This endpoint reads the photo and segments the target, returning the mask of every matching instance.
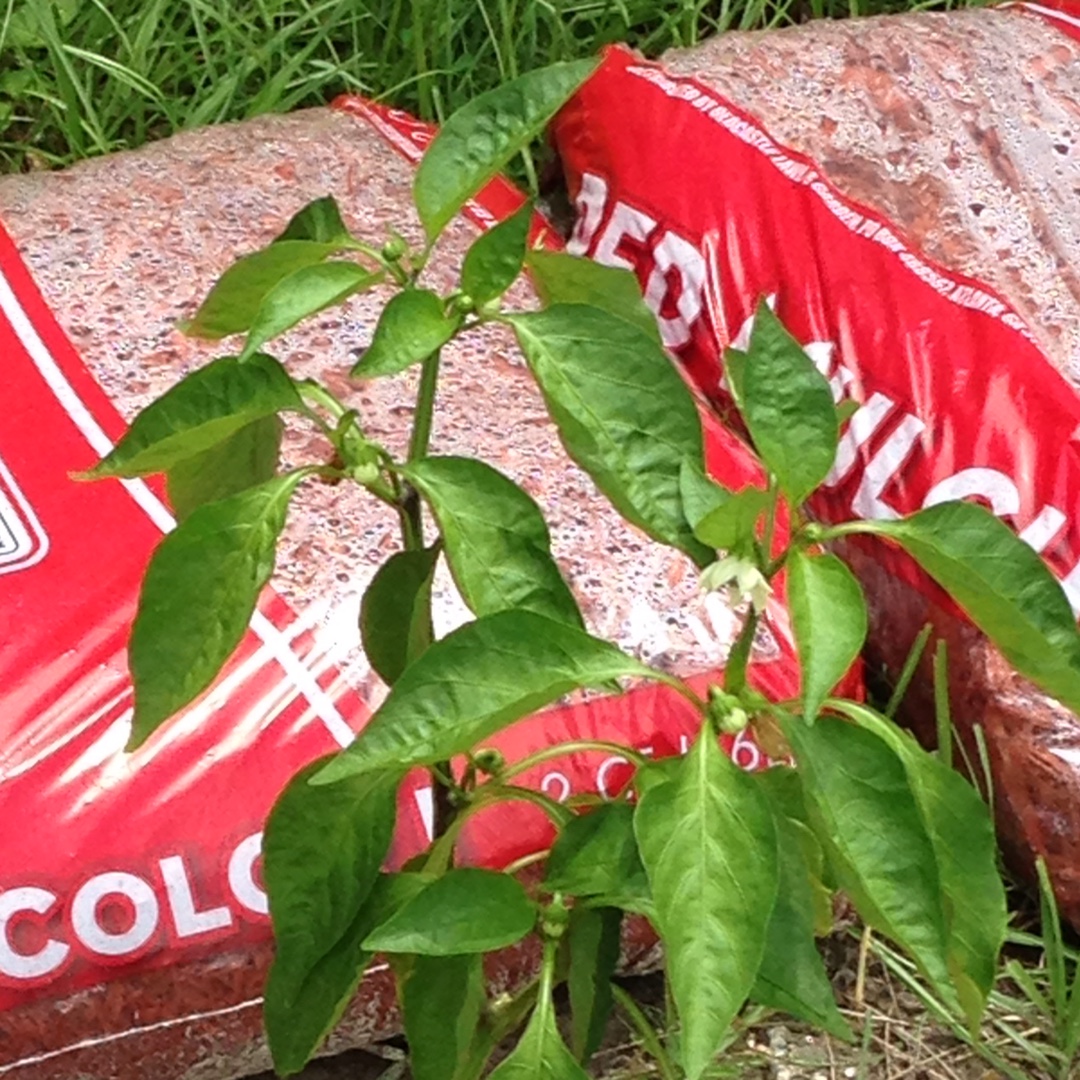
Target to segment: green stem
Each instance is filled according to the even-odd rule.
[[[545,939],[541,974],[538,992],[538,1007],[544,1009],[551,1009],[553,1004],[552,999],[558,944],[556,939],[550,937]]]
[[[435,837],[445,835],[451,826],[458,812],[451,797],[453,788],[443,778],[453,777],[451,761],[445,760],[437,763],[431,771],[433,803],[433,832]]]
[[[677,1073],[653,1026],[629,993],[618,984],[612,983],[611,987],[613,996],[626,1015],[648,1053],[655,1059],[663,1080],[677,1080]]]
[[[517,800],[529,802],[539,807],[560,828],[573,816],[573,811],[540,792],[514,785],[505,785],[492,781],[477,788],[473,800],[465,807],[454,813],[442,832],[435,832],[435,841],[424,870],[434,873],[441,873],[450,865],[453,849],[465,825],[476,813],[502,802]],[[432,784],[439,784],[435,771],[444,767],[438,764],[432,772]]]
[[[772,562],[772,549],[774,540],[778,505],[778,488],[776,478],[770,474],[768,484],[768,492],[770,499],[763,540],[764,562]],[[772,576],[766,573],[767,578]]]
[[[418,389],[408,456],[410,462],[425,457],[430,441],[439,371],[440,353],[436,351],[424,360]],[[421,550],[424,545],[423,513],[419,493],[409,483],[401,484],[398,508],[402,540],[405,550]],[[449,835],[454,825],[457,812],[450,799],[451,790],[439,777],[452,777],[450,761],[438,762],[431,774],[433,798],[433,834],[437,841]],[[431,859],[439,852],[439,859],[445,859],[442,869],[446,868],[452,855],[452,839],[445,851],[437,843]],[[428,626],[432,625],[429,613]]]
[[[418,393],[408,457],[410,463],[418,460],[426,456],[430,441],[440,364],[440,351],[437,350],[423,361],[421,377]]]
[[[499,797],[488,800],[489,805],[501,801],[519,800],[531,803],[539,807],[553,822],[556,826],[561,828],[574,816],[573,812],[555,800],[540,792],[514,785],[501,787],[498,793]]]
[[[746,674],[758,621],[758,612],[751,608],[737,640],[730,653],[724,672],[724,689],[730,694],[740,694],[746,685]]]
[[[546,849],[520,857],[503,868],[503,873],[511,876],[528,867],[544,860],[550,855],[550,849]]]
[[[297,389],[305,403],[310,401],[324,408],[337,420],[351,410],[331,392],[314,380],[303,380],[296,383]]]
[[[423,362],[420,384],[418,389],[408,456],[408,461],[413,462],[426,456],[430,441],[439,371],[440,354],[437,350]],[[399,512],[403,542],[406,550],[420,550],[423,546],[423,516],[419,495],[410,484],[402,484]]]
[[[639,766],[645,765],[649,759],[644,755],[624,745],[600,740],[579,740],[546,747],[524,758],[503,770],[498,777],[499,782],[506,781],[545,761],[575,753],[593,751],[612,753],[624,757],[633,764]]]
[[[896,684],[885,708],[884,715],[891,720],[893,720],[916,672],[917,667],[933,629],[932,624],[928,623],[923,626],[910,649]]]
[[[838,525],[818,528],[812,540],[817,543],[823,543],[849,535],[872,534],[884,531],[878,527],[878,523],[871,521],[850,521]]]

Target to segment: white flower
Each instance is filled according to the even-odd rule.
[[[726,588],[730,602],[735,604],[748,599],[755,613],[760,614],[764,609],[772,592],[771,586],[754,562],[736,555],[729,554],[705,569],[701,576],[701,587],[705,592]]]

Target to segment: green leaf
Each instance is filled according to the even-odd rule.
[[[567,980],[571,1010],[571,1045],[574,1056],[584,1065],[600,1047],[614,1003],[611,982],[620,954],[621,911],[614,907],[590,908],[578,907],[571,912],[567,935],[569,950],[569,966]]]
[[[997,959],[1006,934],[1008,916],[1005,892],[997,866],[997,847],[991,813],[979,794],[963,776],[937,755],[926,752],[912,737],[869,708],[850,702],[837,702],[832,705],[887,743],[900,759],[935,852],[944,900],[943,909],[948,935],[948,961],[956,991],[972,1029],[976,1031],[997,973]]]
[[[234,334],[248,331],[254,322],[267,295],[281,282],[299,269],[319,263],[342,248],[344,244],[289,239],[276,241],[267,247],[238,260],[224,272],[191,320],[181,323],[180,327],[185,334],[194,337],[215,340]]]
[[[347,248],[354,245],[355,241],[344,222],[338,204],[333,197],[328,196],[311,201],[291,218],[284,231],[275,238],[275,243],[294,240],[312,241],[324,244],[332,244],[341,248]]]
[[[439,525],[450,569],[466,603],[478,617],[516,608],[530,611],[581,629],[583,620],[574,597],[551,556],[549,531],[539,508],[528,494],[492,467],[476,459],[453,457],[428,457],[400,470],[429,502]]]
[[[354,378],[368,378],[396,374],[434,354],[453,337],[461,323],[461,317],[446,315],[442,298],[430,290],[410,288],[395,295],[383,309],[370,346],[350,372]]]
[[[545,305],[572,304],[586,305],[604,310],[639,327],[658,345],[662,345],[655,316],[644,302],[637,278],[630,270],[605,266],[591,259],[571,255],[565,252],[534,250],[528,253],[525,260],[538,294]]]
[[[315,763],[296,775],[276,802],[267,822],[264,844],[264,872],[276,942],[275,957],[265,994],[266,1025],[275,1067],[283,1074],[299,1072],[339,1018],[352,996],[371,955],[359,946],[370,927],[363,916],[387,853],[394,828],[399,773],[370,774],[327,788],[312,787],[307,781],[320,764]]]
[[[434,241],[462,206],[540,133],[561,106],[597,65],[596,59],[557,64],[525,74],[473,99],[450,117],[429,146],[419,166],[414,181],[414,201],[429,241]]]
[[[1020,672],[1074,711],[1080,711],[1080,640],[1074,616],[1062,588],[1038,555],[988,510],[974,503],[948,502],[923,510],[906,519],[860,523],[860,529],[895,540],[944,588]]]
[[[825,849],[841,888],[850,896],[864,922],[904,947],[950,1005],[956,1001],[948,971],[947,934],[942,907],[942,885],[934,848],[911,790],[903,763],[890,746],[876,734],[854,725],[823,716],[813,727],[795,718],[783,724],[802,776],[804,796],[814,831]]]
[[[381,952],[443,957],[486,952],[513,944],[532,931],[536,917],[536,910],[520,883],[509,875],[476,868],[458,868],[449,871],[435,880],[369,935],[364,942],[364,948]]]
[[[338,1022],[354,995],[363,974],[374,954],[362,948],[361,942],[374,927],[385,920],[429,882],[428,876],[414,873],[379,874],[369,895],[339,940],[320,958],[315,960],[299,987],[295,984],[300,972],[279,971],[272,965],[264,994],[264,1020],[275,1070],[283,1076],[299,1072]]]
[[[393,686],[406,668],[426,650],[433,638],[431,619],[431,589],[439,551],[438,545],[424,550],[398,552],[383,563],[365,592],[361,603],[360,625],[363,648],[372,667],[388,685]]]
[[[745,367],[741,374],[741,410],[757,451],[794,508],[801,505],[826,476],[835,459],[838,440],[838,420],[829,383],[763,300],[757,308]]]
[[[250,327],[241,358],[246,359],[268,341],[310,316],[328,307],[340,303],[352,295],[370,287],[383,279],[381,274],[373,273],[351,261],[329,261],[303,267],[286,277],[266,294]]]
[[[634,774],[633,781],[635,791],[639,798],[652,788],[657,787],[677,779],[681,776],[683,766],[681,757],[674,755],[655,759],[650,759],[636,769]]]
[[[454,1080],[473,1042],[486,1004],[486,986],[482,953],[459,956],[415,956],[400,988],[405,1034],[409,1044],[409,1060],[411,1075],[415,1080]]]
[[[500,296],[514,283],[522,269],[533,212],[532,203],[526,203],[518,211],[483,234],[472,244],[464,259],[461,277],[462,290],[480,307]]]
[[[489,1080],[590,1080],[564,1043],[556,1025],[554,1005],[549,988],[543,986],[525,1031],[514,1050],[490,1075]]]
[[[809,876],[813,901],[815,932],[819,937],[831,932],[834,923],[832,897],[836,887],[821,844],[810,826],[802,789],[802,778],[796,770],[784,764],[753,773],[754,779],[762,788],[775,814],[786,819],[787,825],[793,829],[801,844],[805,866]]]
[[[770,504],[771,496],[767,492],[751,486],[734,493],[722,504],[709,511],[695,526],[693,531],[698,540],[712,548],[727,551],[742,551],[752,549],[757,523]]]
[[[221,358],[191,373],[139,413],[124,436],[109,454],[82,476],[89,479],[111,476],[133,477],[167,471],[180,462],[211,449],[252,422],[285,410],[300,410],[303,406],[292,380],[278,362],[269,356],[256,355],[244,364],[232,357]]]
[[[572,690],[587,686],[598,687],[620,676],[650,677],[665,681],[667,677],[629,657],[610,644],[534,613],[514,610],[483,617],[454,631],[433,645],[401,675],[387,699],[352,744],[318,774],[314,783],[330,783],[341,777],[398,763],[403,766],[436,763],[466,751],[507,725],[551,703]]]
[[[763,958],[750,997],[758,1003],[785,1011],[793,1016],[807,1021],[837,1037],[849,1041],[853,1038],[850,1027],[840,1014],[826,970],[815,941],[815,905],[807,866],[796,822],[778,814],[776,820],[779,848],[779,885],[776,904],[769,925]]]
[[[684,514],[689,525],[694,528],[713,511],[727,503],[733,494],[708,476],[698,463],[688,460],[683,462],[680,468],[680,493],[682,500]]]
[[[227,497],[271,479],[277,471],[283,428],[282,422],[278,416],[270,414],[239,429],[214,446],[175,464],[166,474],[168,498],[177,520],[182,522],[199,506]]]
[[[801,668],[803,708],[807,721],[812,723],[825,699],[847,672],[861,651],[867,635],[867,610],[861,587],[851,571],[834,555],[827,553],[812,555],[794,548],[788,556],[788,597]]]
[[[723,362],[726,382],[732,398],[740,414],[745,416],[745,374],[749,358],[746,352],[730,347],[724,351]]]
[[[652,887],[658,929],[666,951],[669,980],[681,1023],[681,1056],[689,1080],[697,1080],[710,1064],[731,1023],[755,984],[778,891],[779,873],[776,830],[771,810],[755,780],[724,756],[707,724],[689,754],[681,762],[675,780],[649,788],[642,796],[634,818],[641,854]]]
[[[159,725],[207,689],[242,639],[262,590],[273,572],[277,539],[285,521],[289,502],[304,473],[293,473],[198,508],[159,544],[144,577],[129,646],[129,659],[135,703],[129,750],[138,747]]]
[[[684,461],[703,462],[702,430],[693,398],[664,351],[640,328],[600,309],[578,305],[556,305],[542,312],[508,316],[569,454],[589,474],[621,514],[656,539],[682,549],[704,567],[714,555],[694,538],[683,512],[679,478]]]
[[[544,886],[550,892],[561,892],[579,898],[595,899],[602,903],[647,915],[653,915],[648,880],[639,854],[633,824],[634,808],[627,802],[610,802],[574,817],[561,830],[547,861]]]

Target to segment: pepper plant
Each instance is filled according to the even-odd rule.
[[[1034,552],[980,505],[948,503],[893,521],[816,524],[803,509],[832,466],[843,422],[827,382],[764,302],[745,352],[726,351],[726,381],[769,482],[763,490],[728,491],[707,476],[697,409],[628,273],[529,246],[529,206],[477,238],[462,263],[459,288],[443,297],[423,285],[423,270],[442,231],[469,198],[537,135],[593,66],[583,61],[534,72],[478,99],[448,120],[416,171],[415,204],[427,241],[413,249],[397,234],[378,246],[351,235],[331,198],[308,205],[269,246],[241,259],[222,276],[185,329],[207,339],[246,334],[242,348],[195,371],[143,411],[91,478],[165,474],[179,524],[159,545],[146,574],[128,651],[135,695],[132,749],[208,687],[239,642],[273,570],[276,543],[297,490],[316,479],[360,485],[400,521],[401,549],[384,562],[364,596],[359,621],[366,654],[391,691],[351,746],[299,772],[276,803],[265,829],[264,867],[277,952],[265,994],[265,1022],[278,1072],[297,1073],[336,1023],[376,953],[390,958],[417,1080],[464,1080],[481,1075],[496,1044],[516,1037],[495,1078],[581,1078],[620,990],[612,987],[624,914],[649,920],[663,944],[675,1028],[651,1039],[666,1076],[702,1077],[747,1000],[790,1012],[840,1036],[848,1035],[814,939],[829,926],[831,893],[843,889],[867,924],[906,950],[935,990],[976,1028],[992,984],[1007,919],[989,812],[968,781],[869,706],[830,696],[862,649],[868,620],[858,581],[827,545],[843,535],[870,533],[904,549],[953,596],[1018,669],[1074,708],[1080,708],[1080,641],[1065,594]],[[629,522],[695,561],[706,588],[725,588],[750,602],[722,680],[702,698],[682,681],[591,635],[553,558],[542,510],[510,479],[476,458],[442,456],[430,444],[443,346],[491,321],[514,332],[567,451]],[[685,756],[649,761],[631,746],[616,749],[637,768],[620,798],[563,805],[514,781],[528,766],[568,750],[561,746],[510,764],[484,744],[501,729],[580,687],[609,688],[619,680],[659,680],[693,702],[700,730]],[[420,366],[408,454],[399,460],[365,434],[363,418],[322,385],[293,377],[265,346],[307,316],[378,284],[396,288],[351,376],[371,380]],[[540,877],[460,866],[454,852],[465,825],[483,809],[521,798],[542,807],[558,830]],[[799,698],[769,702],[747,682],[748,659],[762,603],[783,572],[802,671]],[[416,768],[428,769],[437,799],[433,842],[398,873],[385,872],[401,783]],[[537,978],[514,994],[489,998],[481,960],[532,935],[543,945]],[[431,618],[432,573],[442,558],[476,619],[435,641]],[[721,751],[718,736],[749,726],[792,765],[745,773]],[[325,435],[326,456],[285,472],[277,464],[284,415]],[[525,269],[545,306],[525,313],[503,309],[501,297]],[[556,1028],[552,992],[566,981],[572,1013],[570,1046]],[[791,521],[780,543],[779,513]]]

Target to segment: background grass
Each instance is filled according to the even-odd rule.
[[[323,103],[338,92],[356,89],[436,120],[500,81],[546,63],[590,54],[603,44],[626,40],[651,55],[729,28],[764,28],[826,16],[841,16],[950,5],[957,0],[0,0],[0,171],[59,166],[84,157],[135,146],[184,128]]]

